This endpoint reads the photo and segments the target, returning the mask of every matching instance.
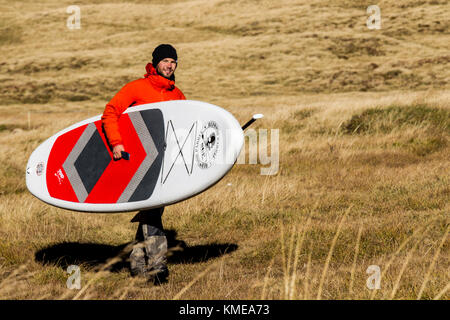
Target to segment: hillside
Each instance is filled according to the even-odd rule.
[[[366,25],[368,1],[272,1],[240,0],[76,1],[81,10],[81,29],[69,30],[66,25],[72,1],[0,1],[0,14],[0,186],[0,299],[349,299],[449,299],[450,261],[448,236],[450,204],[450,82],[450,8],[446,0],[380,1],[382,24],[380,30],[369,30]],[[130,277],[126,265],[126,245],[133,240],[137,226],[129,222],[134,214],[82,214],[51,207],[34,198],[26,189],[24,175],[28,156],[46,138],[73,123],[101,113],[106,103],[126,82],[142,77],[154,46],[169,42],[177,48],[179,59],[175,82],[188,98],[217,104],[232,112],[242,124],[254,113],[266,114],[252,129],[278,129],[280,166],[276,176],[260,175],[261,164],[238,164],[220,183],[197,197],[166,208],[163,221],[171,238],[170,282],[157,288]],[[67,268],[71,263],[81,266],[83,290],[67,290]],[[381,266],[381,290],[369,290],[366,285],[369,265]]]

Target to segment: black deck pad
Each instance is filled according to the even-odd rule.
[[[158,153],[156,158],[146,173],[129,200],[129,202],[146,200],[151,197],[157,182],[162,165],[163,157],[164,159],[165,145],[164,120],[162,112],[158,109],[152,109],[146,110],[140,112],[146,126],[152,138]]]
[[[75,162],[74,165],[88,194],[91,192],[97,182],[100,178],[111,161],[111,158],[107,149],[98,131],[95,131],[91,137],[83,150]]]

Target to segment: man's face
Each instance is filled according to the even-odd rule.
[[[175,60],[171,58],[166,58],[162,60],[161,60],[156,67],[157,72],[162,76],[168,79],[172,76],[175,71],[177,64]]]

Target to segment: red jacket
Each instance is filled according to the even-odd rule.
[[[142,78],[131,82],[125,85],[111,100],[106,106],[101,119],[109,144],[113,147],[123,142],[119,131],[118,120],[121,115],[128,107],[157,102],[172,100],[184,100],[186,99],[182,92],[175,86],[175,82],[158,75],[152,64],[148,63],[146,67],[147,74]]]

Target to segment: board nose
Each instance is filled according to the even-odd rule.
[[[46,169],[46,162],[42,160],[42,157],[40,156],[41,148],[38,147],[30,156],[26,168],[26,185],[29,192],[38,197],[46,193],[45,181]]]

